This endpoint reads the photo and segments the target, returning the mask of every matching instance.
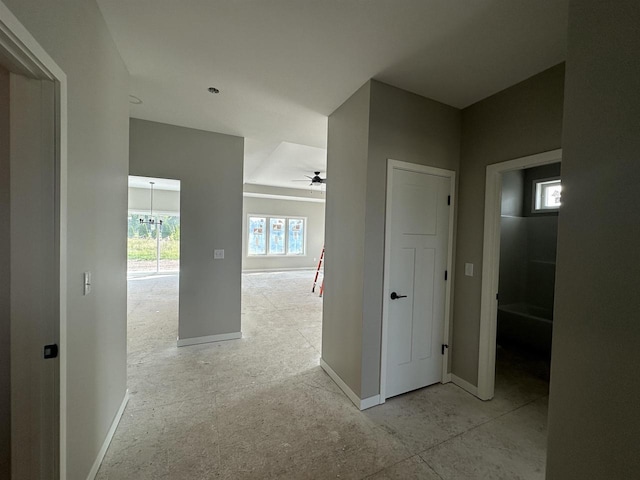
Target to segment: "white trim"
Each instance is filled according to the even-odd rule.
[[[474,396],[478,396],[478,388],[465,380],[455,375],[451,374],[451,382]]]
[[[220,334],[205,336],[186,338],[182,339],[178,338],[177,343],[177,347],[180,347],[194,345],[208,343],[238,339],[242,338],[242,332],[234,332],[232,333]]]
[[[325,361],[321,357],[320,362],[320,366],[338,386],[359,410],[364,410],[380,404],[380,395],[376,395],[363,399],[358,396]]]
[[[449,344],[449,334],[451,323],[451,313],[452,287],[454,274],[453,269],[453,250],[456,196],[456,175],[454,171],[388,159],[387,170],[387,180],[385,226],[385,240],[383,280],[383,307],[381,341],[380,380],[380,403],[384,403],[386,398],[387,354],[388,328],[388,304],[389,278],[391,237],[389,228],[387,228],[391,223],[391,214],[390,201],[392,194],[393,169],[399,169],[445,177],[450,179],[450,194],[451,200],[449,214],[449,222],[447,264],[448,279],[445,288],[444,332],[443,339],[443,344]],[[443,358],[441,382],[446,383],[448,376],[448,363],[449,351]]]
[[[252,274],[250,273],[264,273],[277,272],[300,271],[309,271],[314,272],[317,268],[312,266],[308,266],[306,267],[302,267],[280,268],[276,268],[254,269],[242,269],[242,273]]]
[[[247,192],[243,192],[243,197],[267,199],[277,200],[296,201],[316,203],[325,203],[325,198],[317,198],[303,197],[283,195],[271,194],[259,193]]]
[[[56,221],[58,231],[59,253],[59,311],[59,416],[59,473],[61,479],[66,479],[67,475],[67,272],[67,135],[68,126],[67,95],[67,78],[65,73],[47,53],[5,4],[0,0],[0,47],[6,51],[5,59],[11,62],[16,71],[29,77],[55,81],[55,151],[57,162],[57,185],[58,217]]]
[[[502,178],[502,173],[559,162],[562,160],[562,149],[551,151],[490,165],[486,169],[486,175],[482,272],[482,284],[479,341],[478,378],[477,396],[483,400],[488,400],[494,397],[495,379],[496,341],[497,323],[497,299],[499,275],[501,200]]]
[[[87,477],[87,480],[93,480],[96,476],[109,446],[112,440],[125,409],[129,399],[129,391],[127,388],[123,399],[100,450],[99,451],[91,469]]]

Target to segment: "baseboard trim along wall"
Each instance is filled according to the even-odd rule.
[[[180,337],[177,341],[177,346],[180,347],[208,343],[230,340],[238,339],[242,338],[242,332],[232,332],[234,333],[221,334],[205,336],[188,338],[180,339]]]
[[[260,269],[243,269],[241,273],[264,273],[274,272],[297,271],[307,271],[314,272],[318,266],[316,264],[315,266],[299,267],[274,268]]]
[[[127,389],[121,404],[108,432],[101,448],[87,477],[87,480],[94,480],[97,474],[108,448],[117,428],[129,399],[129,390]]]
[[[380,395],[372,396],[361,400],[348,386],[332,368],[322,359],[320,359],[320,364],[323,369],[341,389],[359,410],[364,410],[380,404]]]
[[[477,397],[478,395],[478,388],[465,380],[453,374],[451,376],[451,382],[468,392]]]

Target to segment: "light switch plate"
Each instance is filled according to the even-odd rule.
[[[83,277],[83,295],[87,295],[92,292],[91,291],[91,272],[84,272]]]
[[[470,263],[465,263],[465,275],[468,276],[473,277],[474,275],[474,264]]]
[[[215,249],[214,252],[214,259],[224,259],[224,249]]]

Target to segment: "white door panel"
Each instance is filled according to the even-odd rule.
[[[442,380],[442,363],[441,346],[443,342],[446,287],[445,275],[448,253],[449,215],[448,197],[450,193],[451,178],[395,168],[392,171],[391,196],[387,207],[391,209],[388,237],[390,244],[390,261],[388,267],[389,288],[387,300],[387,331],[386,398],[435,383]],[[389,297],[393,291],[401,297],[394,300]]]

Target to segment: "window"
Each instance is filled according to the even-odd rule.
[[[305,227],[306,219],[297,217],[275,216],[267,216],[249,215],[248,220],[248,255],[267,255],[271,256],[288,255],[305,255],[305,237],[306,231]]]
[[[561,205],[561,180],[558,178],[551,179],[539,180],[535,181],[535,193],[534,212],[538,212],[558,210]]]

